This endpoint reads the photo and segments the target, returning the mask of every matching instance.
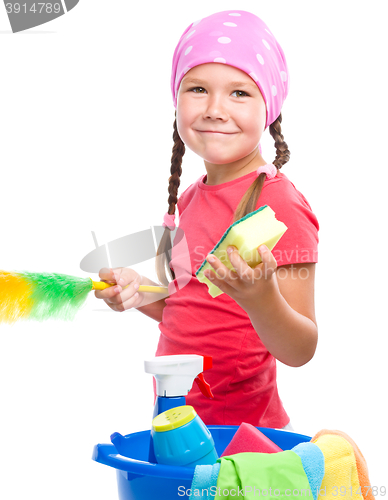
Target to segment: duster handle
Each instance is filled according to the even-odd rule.
[[[149,286],[145,285],[140,285],[140,286],[137,291],[140,292],[166,293],[168,293],[168,287]],[[107,283],[102,281],[98,282],[91,280],[92,282],[92,289],[95,290],[103,290],[112,286],[114,286],[117,284],[113,283]],[[126,288],[128,287],[123,287]]]

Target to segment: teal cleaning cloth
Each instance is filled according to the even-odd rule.
[[[197,465],[195,468],[191,489],[190,499],[207,498],[214,498],[216,493],[216,488],[218,476],[221,464],[217,463],[213,465]]]
[[[304,470],[309,482],[311,491],[314,498],[314,500],[317,500],[318,492],[321,486],[323,479],[325,470],[324,457],[323,453],[319,447],[313,443],[307,442],[298,444],[298,445],[291,449],[300,456]]]

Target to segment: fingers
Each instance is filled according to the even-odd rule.
[[[251,267],[247,263],[240,255],[237,248],[233,246],[229,246],[227,249],[228,256],[231,263],[236,270],[237,276],[244,280],[247,280],[253,276],[253,272]]]
[[[143,299],[143,295],[138,292],[137,291],[139,283],[137,282],[140,280],[135,280],[123,290],[121,286],[113,286],[104,290],[100,291],[96,290],[94,295],[98,298],[102,298],[107,304],[111,309],[118,311],[123,311],[129,309],[133,307],[137,307],[141,303]]]
[[[208,271],[204,272],[205,276],[215,279],[221,279],[230,283],[239,279],[247,280],[247,279],[254,274],[251,268],[240,256],[236,247],[230,246],[227,249],[229,259],[235,271],[231,270],[226,266],[216,257],[212,254],[207,255],[207,259],[210,265],[214,268],[217,273],[217,276],[214,272]]]
[[[102,268],[99,273],[99,278],[103,281],[111,282],[114,281],[114,276],[113,269],[109,268]]]
[[[114,298],[112,299],[113,303],[107,304],[114,310],[120,312],[136,307],[140,306],[143,300],[144,295],[137,292],[135,294],[133,289],[131,294],[128,298],[124,298],[123,295],[124,292],[120,293]]]
[[[217,286],[219,286],[219,283],[230,283],[234,280],[238,279],[237,273],[231,270],[226,266],[213,254],[209,254],[206,259],[215,271],[208,269],[204,271],[204,276],[213,282],[217,282]]]
[[[262,262],[253,269],[246,262],[240,255],[236,247],[230,246],[227,250],[230,262],[235,270],[234,272],[226,266],[216,257],[212,254],[209,254],[206,259],[216,272],[207,269],[204,274],[209,280],[220,282],[220,281],[225,282],[231,285],[235,282],[239,280],[246,282],[252,282],[256,279],[264,278],[265,279],[269,279],[274,273],[277,267],[277,263],[270,250],[265,245],[261,245],[258,249]]]
[[[140,303],[142,299],[137,291],[139,287],[139,279],[136,279],[124,289],[120,292],[110,299],[110,303],[115,306],[116,306],[116,310],[122,311],[133,307],[135,303]],[[140,298],[140,301],[137,300]]]
[[[102,268],[99,273],[100,280],[110,283],[116,283],[122,286],[126,285],[125,281],[133,275],[133,270],[124,268],[113,268],[115,269]],[[122,280],[122,282],[119,281]]]
[[[277,268],[277,264],[276,260],[271,252],[266,245],[261,245],[258,249],[258,251],[262,260],[262,263],[255,267],[254,270],[255,276],[262,277],[265,279],[270,279],[275,272]]]
[[[114,285],[102,290],[95,290],[95,294],[96,298],[102,299],[106,300],[110,302],[110,299],[115,296],[122,291],[122,287],[119,285]]]
[[[119,286],[112,286],[103,290],[95,290],[95,296],[102,299],[106,300],[106,299],[110,301],[111,298],[115,296],[122,291],[122,287],[123,283],[120,282],[121,276],[120,278],[121,269],[115,270],[114,269],[102,268],[99,273],[100,280],[109,283],[116,284]]]
[[[95,290],[95,294],[96,298],[103,299],[111,309],[118,311],[122,311],[139,306],[143,299],[143,294],[139,294],[137,290],[140,284],[141,276],[132,269],[122,268],[110,269],[104,268],[100,270],[99,275],[102,281],[113,284],[111,286],[103,290]]]

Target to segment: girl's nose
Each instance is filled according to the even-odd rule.
[[[214,96],[209,96],[204,114],[205,118],[217,119],[218,118],[227,119],[228,115],[227,110],[221,96],[212,95]]]

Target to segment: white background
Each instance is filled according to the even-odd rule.
[[[291,368],[278,363],[278,382],[281,398],[296,431],[311,436],[323,428],[343,430],[355,440],[367,460],[372,485],[387,486],[387,408],[386,235],[387,128],[386,55],[387,40],[384,2],[257,0],[195,2],[169,1],[146,3],[121,0],[82,0],[72,11],[50,23],[13,35],[4,8],[0,8],[1,93],[0,150],[1,269],[58,272],[84,277],[78,263],[94,246],[91,231],[95,231],[99,244],[162,223],[167,207],[174,113],[170,88],[171,59],[180,36],[190,23],[220,10],[237,9],[252,11],[266,22],[285,51],[290,71],[290,92],[283,108],[283,133],[292,156],[283,171],[309,201],[321,225],[316,284],[316,310],[319,328],[319,344],[314,359],[304,367]],[[143,372],[143,360],[154,356],[159,334],[158,323],[138,312],[114,313],[91,293],[85,306],[73,322],[26,323],[0,327],[0,434],[0,497],[8,500],[117,499],[115,470],[90,460],[95,443],[107,443],[114,430],[125,434],[150,428],[153,398],[151,376]],[[188,150],[184,158],[180,193],[206,172],[202,160]],[[274,143],[267,129],[263,142],[263,156],[268,163],[275,159]],[[155,280],[154,260],[133,268]]]

